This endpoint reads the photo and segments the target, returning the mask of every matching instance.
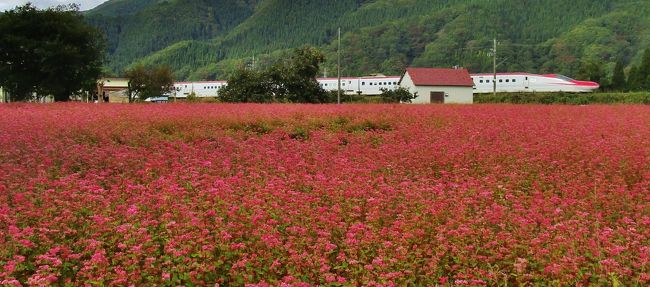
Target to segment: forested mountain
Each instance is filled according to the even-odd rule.
[[[362,75],[372,73],[397,74],[406,66],[464,66],[475,72],[491,72],[491,51],[493,37],[499,39],[498,52],[501,71],[556,72],[578,77],[611,73],[617,60],[628,66],[640,60],[643,49],[650,47],[650,1],[626,0],[332,0],[324,1],[264,0],[111,0],[87,13],[88,21],[106,32],[109,45],[108,69],[115,73],[134,63],[170,65],[179,79],[206,79],[225,78],[236,66],[249,64],[264,65],[285,55],[289,49],[307,44],[323,48],[328,60],[324,68],[335,71],[337,27],[343,28],[342,61],[344,75]]]

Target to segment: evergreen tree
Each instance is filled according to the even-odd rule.
[[[610,86],[612,90],[618,91],[622,91],[626,89],[626,80],[624,70],[624,65],[621,60],[618,60],[613,71],[613,73]]]
[[[627,83],[627,89],[633,91],[638,91],[640,88],[640,77],[638,67],[634,64],[630,69],[628,76]]]
[[[644,52],[641,63],[637,71],[637,77],[636,79],[639,89],[647,91],[650,90],[650,49],[646,49]]]
[[[125,72],[126,77],[129,78],[127,93],[129,98],[129,102],[132,102],[136,99],[143,101],[149,98],[159,97],[170,92],[173,88],[173,76],[171,71],[168,67],[164,66],[149,68],[142,65],[138,65],[133,68],[126,71]]]

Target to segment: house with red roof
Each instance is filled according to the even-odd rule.
[[[418,96],[411,102],[416,103],[445,103],[468,104],[473,103],[473,88],[474,84],[469,72],[465,69],[427,68],[407,68],[399,83],[400,87],[403,87]]]

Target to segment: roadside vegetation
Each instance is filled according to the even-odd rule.
[[[569,93],[498,93],[496,96],[492,94],[474,94],[474,103],[498,103],[521,104],[564,104],[573,105],[596,104],[650,104],[650,92],[602,92],[600,93],[589,93],[585,94]]]

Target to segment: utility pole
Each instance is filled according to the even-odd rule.
[[[493,95],[496,96],[497,78],[497,69],[496,71],[497,65],[497,40],[495,36],[493,43]]]
[[[337,59],[338,81],[337,100],[337,104],[340,104],[341,100],[341,29],[339,26],[338,31],[338,40]]]

